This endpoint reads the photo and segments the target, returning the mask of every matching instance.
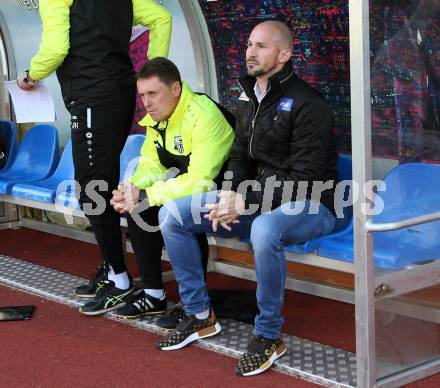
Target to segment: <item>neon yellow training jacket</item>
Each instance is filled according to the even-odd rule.
[[[69,50],[70,8],[74,0],[40,0],[39,5],[43,28],[40,47],[38,52],[32,59],[29,71],[30,77],[35,80],[41,80],[48,76],[60,66],[67,55]],[[133,4],[133,25],[142,25],[150,28],[150,42],[147,56],[151,59],[160,56],[166,57],[168,55],[171,33],[172,18],[170,13],[163,7],[159,5],[153,0],[132,0]]]
[[[197,192],[207,191],[212,188],[213,180],[218,174],[229,153],[234,137],[233,130],[215,104],[207,96],[194,94],[187,84],[183,82],[182,93],[177,106],[168,122],[160,122],[158,131],[152,127],[158,124],[147,114],[138,124],[147,127],[147,136],[141,150],[141,158],[136,171],[130,181],[139,189],[145,189],[151,206],[158,206],[175,199],[191,195]],[[173,154],[186,156],[191,154],[187,173],[165,181],[167,169],[160,163],[156,148],[155,142],[161,144],[165,149]],[[179,153],[174,147],[176,137],[182,140],[183,153]],[[160,134],[160,130],[166,130],[166,144],[164,145]]]

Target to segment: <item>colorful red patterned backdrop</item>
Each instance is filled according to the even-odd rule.
[[[397,159],[401,161],[440,161],[440,2],[436,0],[370,0],[372,100],[372,124],[373,152],[375,156]],[[351,141],[348,18],[348,0],[238,0],[216,1],[198,0],[207,23],[215,58],[220,102],[228,107],[233,107],[236,99],[240,93],[236,80],[243,72],[245,47],[249,33],[255,24],[266,19],[278,19],[289,25],[295,36],[292,63],[295,72],[321,92],[332,107],[338,151],[351,152]],[[144,33],[131,44],[131,53],[135,68],[139,69],[145,61],[148,44],[148,33]],[[143,117],[143,107],[138,99],[136,115],[136,121]],[[139,125],[133,124],[133,132],[143,132]]]
[[[440,161],[440,2],[436,0],[370,0],[372,100],[373,155],[405,161]],[[240,93],[235,79],[243,73],[245,45],[249,34],[254,25],[263,20],[270,19],[280,20],[289,25],[295,36],[292,65],[298,75],[310,83],[323,94],[332,107],[338,151],[350,152],[351,144],[348,19],[348,0],[242,0],[214,1],[198,0],[208,25],[216,63],[220,101],[224,104],[233,108],[234,101]]]
[[[149,32],[147,31],[142,34],[130,43],[130,56],[132,60],[135,71],[138,72],[141,68],[143,64],[147,61],[147,53],[149,41]],[[137,96],[136,105],[136,111],[131,133],[145,133],[145,129],[139,126],[138,123],[145,115],[145,111],[141,100],[139,96]]]

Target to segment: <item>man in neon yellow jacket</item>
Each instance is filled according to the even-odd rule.
[[[24,82],[23,88],[31,88],[35,82],[44,79],[60,67],[68,54],[71,43],[69,33],[71,26],[71,10],[76,10],[94,17],[98,14],[91,15],[93,9],[90,1],[83,2],[75,0],[40,0],[39,6],[43,29],[39,51],[32,59],[28,75],[28,83]],[[129,21],[129,26],[136,25],[148,26],[150,30],[148,57],[151,59],[158,56],[168,56],[171,33],[171,16],[167,10],[159,5],[153,0],[132,0],[132,17]],[[119,25],[114,25],[112,18],[107,18],[107,28],[119,30]],[[113,6],[106,1],[101,5],[111,10]],[[19,78],[20,84],[27,74],[22,74]],[[93,48],[93,41],[89,41],[88,44]],[[131,3],[124,0],[119,3]],[[109,14],[105,11],[104,15]],[[95,20],[97,24],[100,22]]]
[[[232,128],[218,106],[209,97],[193,93],[187,84],[182,82],[177,67],[166,58],[156,58],[144,65],[138,76],[137,87],[147,112],[140,124],[147,127],[147,137],[141,151],[141,157],[138,167],[130,181],[124,182],[113,194],[112,204],[117,211],[128,212],[127,220],[130,237],[140,270],[142,290],[135,295],[131,302],[115,311],[118,316],[128,318],[160,313],[166,310],[166,302],[161,273],[161,257],[163,241],[158,225],[158,213],[161,206],[172,200],[213,188],[213,181],[219,174],[231,148],[234,136]],[[199,235],[196,240],[201,248],[204,235]],[[81,312],[88,313],[90,307],[84,306]],[[102,297],[101,305],[105,304],[106,298]],[[139,204],[141,197],[146,199]],[[96,310],[91,304],[90,309]],[[170,178],[170,169],[173,174]]]
[[[168,11],[151,0],[40,0],[40,11],[43,29],[39,51],[32,59],[29,70],[17,79],[18,85],[25,90],[32,89],[37,81],[42,80],[56,70],[65,104],[71,115],[71,132],[75,178],[81,188],[79,201],[82,208],[84,204],[96,202],[87,194],[96,191],[106,200],[106,208],[100,215],[87,214],[99,245],[104,263],[100,267],[96,276],[91,282],[75,288],[75,295],[93,299],[100,288],[113,298],[106,308],[112,310],[133,292],[132,282],[125,268],[120,227],[120,217],[109,204],[111,192],[119,183],[119,156],[130,130],[134,114],[136,93],[134,71],[129,55],[129,46],[133,25],[141,24],[150,28],[149,58],[168,55],[171,30],[171,16]]]

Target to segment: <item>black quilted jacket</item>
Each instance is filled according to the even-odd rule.
[[[227,169],[233,171],[232,190],[237,191],[239,184],[246,180],[257,180],[257,184],[247,190],[246,203],[248,207],[252,204],[262,205],[265,186],[275,179],[279,182],[275,186],[272,200],[269,204],[269,209],[274,209],[283,203],[295,200],[299,181],[308,182],[307,198],[311,197],[313,181],[334,181],[333,187],[324,190],[319,200],[334,213],[333,196],[337,178],[337,155],[334,144],[331,112],[323,97],[314,89],[295,75],[289,62],[283,69],[269,79],[268,92],[259,105],[254,94],[255,78],[247,76],[239,82],[243,90],[236,109],[236,135]],[[268,210],[268,196],[272,198],[271,193],[266,190],[265,206],[262,210]]]

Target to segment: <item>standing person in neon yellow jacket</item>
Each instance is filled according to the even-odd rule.
[[[141,151],[141,159],[136,171],[130,180],[121,184],[119,190],[113,192],[113,198],[111,202],[117,211],[128,212],[127,221],[130,237],[139,268],[142,290],[136,293],[128,304],[117,309],[115,314],[126,319],[165,312],[167,305],[162,281],[161,264],[163,241],[158,225],[158,214],[161,206],[172,200],[211,189],[215,178],[223,178],[220,172],[232,145],[234,135],[230,124],[215,102],[205,95],[199,95],[191,91],[188,85],[182,81],[177,67],[166,58],[155,58],[144,65],[138,75],[137,86],[147,113],[140,124],[147,127],[147,136]],[[200,265],[207,266],[208,248],[205,234],[200,234],[195,236],[198,247],[205,250],[201,255]],[[82,312],[86,314],[96,310],[95,304],[83,306]],[[106,297],[102,296],[101,306],[106,304]],[[172,318],[165,316],[159,319]],[[145,199],[139,204],[141,198]]]
[[[136,93],[134,71],[129,55],[129,46],[133,25],[144,25],[150,28],[149,58],[168,55],[171,30],[171,16],[168,11],[151,0],[40,0],[40,11],[43,28],[40,49],[31,62],[29,70],[17,78],[18,85],[25,90],[32,89],[36,82],[43,79],[56,70],[65,104],[71,115],[71,132],[75,178],[81,188],[79,200],[81,207],[85,211],[84,204],[95,204],[90,192],[98,193],[107,200],[105,210],[99,214],[87,214],[99,245],[104,262],[91,282],[76,288],[75,293],[78,297],[94,298],[99,289],[111,296],[112,302],[105,306],[107,310],[114,309],[132,293],[133,287],[124,263],[119,215],[109,204],[112,190],[117,187],[119,179],[119,156],[130,130],[134,114]]]

